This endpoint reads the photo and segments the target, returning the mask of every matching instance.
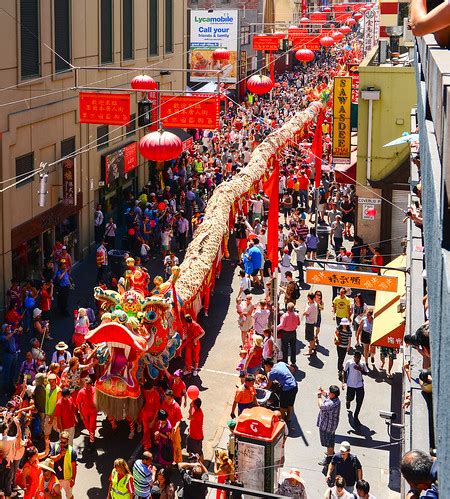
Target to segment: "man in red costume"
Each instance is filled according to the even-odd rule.
[[[91,378],[85,378],[85,386],[79,390],[76,400],[76,405],[81,416],[81,418],[85,427],[89,433],[89,443],[92,448],[95,444],[95,436],[97,413],[97,409],[94,402],[95,390]]]
[[[143,429],[142,444],[145,451],[149,451],[151,449],[153,430],[153,423],[159,410],[161,407],[161,402],[160,395],[156,387],[154,387],[152,381],[146,381],[142,389],[142,394],[144,398],[144,404],[140,412],[139,416]]]
[[[185,329],[186,335],[185,341],[183,343],[185,350],[185,368],[184,375],[193,374],[194,376],[198,375],[198,369],[200,354],[200,339],[205,335],[205,331],[203,329],[198,323],[194,321],[191,315],[187,314],[185,315],[186,327]],[[194,370],[191,369],[194,364]]]

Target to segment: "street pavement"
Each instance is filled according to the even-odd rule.
[[[195,384],[199,387],[205,415],[205,434],[204,449],[206,459],[211,460],[215,448],[225,447],[229,432],[225,422],[229,419],[234,392],[239,382],[235,368],[239,359],[240,332],[237,326],[235,303],[239,280],[236,266],[230,261],[224,261],[221,277],[217,282],[208,317],[201,316],[200,321],[207,333],[202,342],[201,371],[199,376],[186,378],[186,384]],[[299,390],[295,407],[295,414],[285,446],[285,462],[284,469],[299,468],[307,486],[308,498],[322,498],[326,486],[322,468],[318,463],[323,456],[316,424],[318,410],[316,391],[320,385],[326,390],[330,384],[338,384],[335,347],[333,343],[334,327],[331,310],[331,287],[322,288],[325,304],[317,358],[309,359],[300,353],[297,359]],[[401,400],[401,373],[396,374],[394,380],[387,380],[384,372],[374,370],[366,379],[366,394],[360,417],[362,428],[355,430],[345,408],[345,392],[341,394],[342,406],[340,423],[336,436],[336,450],[340,441],[348,440],[362,464],[364,476],[371,485],[371,492],[379,499],[399,498],[399,444],[389,438],[384,420],[379,417],[379,410],[397,410]],[[86,451],[87,435],[85,430],[77,433],[74,445],[79,457],[79,468],[74,492],[77,497],[106,497],[109,475],[116,457],[122,457],[132,462],[141,452],[140,435],[136,435],[133,440],[128,440],[128,429],[124,423],[120,424],[117,432],[113,433],[103,416],[99,415],[96,452]],[[95,281],[95,254],[74,268],[73,275],[76,287],[70,299],[70,309],[93,303],[92,292]],[[60,340],[69,341],[73,332],[73,318],[54,317],[52,321],[52,335],[56,340],[44,346],[50,354],[55,343]],[[151,260],[148,266],[151,277],[161,273],[161,260]],[[305,348],[303,325],[298,332],[298,349]],[[303,313],[307,291],[303,291],[297,309]],[[182,367],[179,359],[174,361],[172,368]],[[395,370],[400,371],[400,363],[396,360]]]

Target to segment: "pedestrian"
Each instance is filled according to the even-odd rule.
[[[339,295],[333,299],[332,308],[334,317],[336,321],[338,327],[341,321],[341,320],[345,318],[349,320],[351,315],[351,300],[346,295],[346,288],[340,288]]]
[[[110,475],[109,480],[108,499],[134,499],[134,484],[133,477],[126,461],[121,458],[119,458],[114,461],[114,467]]]
[[[307,258],[310,259],[316,259],[317,255],[317,250],[319,242],[319,238],[317,237],[316,232],[314,228],[310,228],[310,230],[305,242],[306,242],[307,248]]]
[[[200,398],[198,398],[191,401],[188,414],[189,426],[186,442],[186,449],[189,454],[193,456],[197,456],[198,461],[203,463],[203,450],[202,446],[204,437],[203,428],[204,414],[202,408],[202,402]]]
[[[154,425],[156,421],[158,412],[160,410],[161,402],[160,393],[154,385],[152,381],[147,380],[141,388],[144,401],[139,417],[143,428],[142,440],[142,444],[145,451],[150,451],[152,444],[152,438],[154,431]]]
[[[387,357],[388,359],[388,365],[387,378],[391,378],[393,377],[392,370],[394,361],[397,357],[397,351],[395,348],[385,347],[380,347],[380,370],[384,370],[385,368],[385,361]]]
[[[109,249],[114,249],[115,247],[115,242],[117,226],[114,222],[113,218],[111,217],[110,217],[108,222],[105,227],[104,240],[106,243]]]
[[[371,339],[373,327],[373,309],[368,309],[366,315],[359,324],[358,329],[356,333],[356,343],[358,344],[361,342],[363,346],[363,352],[366,365],[368,366],[369,358],[369,354],[370,354],[372,366],[374,366],[375,362],[375,358],[374,358],[376,347],[371,345]]]
[[[361,293],[357,293],[354,298],[354,302],[351,311],[352,317],[352,321],[353,329],[357,332],[359,325],[366,315],[368,310],[368,306],[367,306]]]
[[[100,284],[103,280],[107,271],[108,265],[108,253],[106,247],[106,243],[105,239],[102,239],[100,244],[96,251],[97,279],[96,277],[97,284]]]
[[[275,362],[279,359],[277,358],[278,348],[275,343],[272,334],[272,328],[266,328],[263,332],[264,341],[263,344],[263,359],[269,358],[275,360]]]
[[[317,320],[315,326],[315,347],[316,349],[319,344],[319,338],[322,316],[322,312],[324,309],[324,305],[322,297],[322,293],[320,290],[316,290],[314,294],[314,299],[317,305]]]
[[[11,394],[14,389],[14,383],[16,379],[16,375],[18,360],[16,337],[18,330],[13,328],[10,324],[5,324],[1,327],[0,342],[0,346],[2,354],[2,385],[4,393]]]
[[[185,369],[183,374],[186,375],[193,374],[194,376],[198,376],[201,345],[200,339],[206,334],[203,328],[194,320],[190,314],[185,314],[185,339],[183,343],[185,350]]]
[[[191,463],[179,463],[178,466],[183,483],[182,490],[178,492],[178,497],[182,497],[184,499],[205,499],[208,492],[208,487],[203,483],[193,482],[192,479],[204,481],[208,481],[209,479],[208,471],[202,462],[195,462]]]
[[[319,465],[324,466],[329,464],[334,453],[335,437],[335,433],[339,423],[341,404],[339,397],[340,393],[339,387],[335,385],[331,385],[327,394],[320,386],[317,394],[318,400],[319,412],[316,425],[319,429],[320,441],[321,445],[326,448],[326,455]]]
[[[239,386],[236,391],[230,415],[232,419],[235,419],[236,415],[235,411],[237,406],[238,410],[238,415],[240,415],[244,409],[253,407],[257,405],[256,394],[256,390],[254,387],[255,378],[253,374],[247,374],[245,377],[244,383]]]
[[[356,482],[355,488],[356,494],[355,499],[360,499],[358,498],[367,499],[377,499],[374,495],[370,493],[370,484],[365,480],[361,479]]]
[[[284,302],[286,308],[288,303],[292,303],[295,307],[296,302],[300,297],[300,289],[298,284],[294,281],[293,276],[291,271],[287,271],[285,274],[286,282],[287,282],[286,286],[280,286],[280,292],[284,294]]]
[[[337,481],[337,476],[341,476],[345,481],[344,489],[353,494],[355,483],[363,478],[362,466],[357,456],[351,453],[351,447],[349,441],[343,441],[340,446],[339,453],[334,454],[328,468],[326,478],[326,483],[332,483],[332,478],[335,474]]]
[[[79,391],[76,397],[76,406],[80,414],[83,423],[89,435],[89,443],[92,448],[95,444],[95,435],[97,420],[97,415],[98,413],[95,402],[95,393],[96,389],[93,385],[92,379],[90,377],[86,377],[84,381],[84,386]]]
[[[59,438],[59,440],[52,448],[50,452],[50,458],[53,462],[56,476],[60,483],[61,487],[65,493],[66,499],[70,499],[74,496],[72,491],[75,484],[77,469],[77,454],[76,452],[69,443],[69,433],[65,431],[61,431]]]
[[[215,454],[214,468],[214,472],[217,477],[217,481],[219,484],[223,484],[227,482],[234,482],[235,478],[235,467],[233,462],[230,458],[226,450],[220,450],[216,449]],[[216,499],[226,499],[228,494],[225,490],[218,489],[216,493]]]
[[[305,484],[300,474],[300,470],[293,468],[287,473],[283,473],[282,476],[283,480],[281,482],[278,487],[277,493],[283,496],[295,499],[307,499],[307,495],[306,491]]]
[[[268,379],[268,383],[265,389],[270,390],[274,381],[278,382],[281,388],[280,399],[280,411],[285,421],[289,423],[298,390],[298,388],[296,380],[288,366],[285,362],[279,362],[275,363],[272,359],[264,359],[263,365]]]
[[[77,420],[76,416],[77,410],[75,405],[71,396],[71,392],[69,388],[63,388],[61,392],[61,398],[57,402],[53,416],[56,418],[56,428],[60,433],[64,432],[68,434],[68,442],[70,446],[73,445],[73,441],[75,432],[75,428]]]
[[[400,468],[402,475],[408,484],[410,488],[406,496],[407,499],[419,499],[419,496],[424,498],[435,499],[439,497],[435,473],[436,462],[429,454],[421,450],[416,449],[405,453],[401,459]]]
[[[347,318],[343,318],[340,323],[335,332],[334,342],[336,346],[337,354],[337,361],[338,377],[343,384],[344,376],[343,372],[344,368],[343,365],[345,357],[347,353],[351,347],[351,343],[352,331],[350,326],[350,322]]]
[[[39,460],[45,458],[49,452],[49,443],[46,441],[46,448],[42,453],[38,453],[37,448],[33,446],[27,447],[24,454],[22,470],[21,487],[24,491],[23,499],[34,499],[39,486],[40,479],[42,474],[42,469],[39,465]]]
[[[180,211],[178,219],[176,223],[177,233],[177,239],[179,251],[184,251],[187,246],[187,239],[189,231],[189,223],[187,219],[184,215],[184,211]]]
[[[72,284],[66,265],[65,260],[61,260],[59,265],[59,269],[56,274],[55,279],[57,284],[58,294],[58,306],[60,314],[64,316],[69,317],[70,315],[68,311],[68,304],[69,294]]]
[[[341,218],[342,218],[340,214],[335,214],[335,221],[331,223],[330,240],[331,243],[334,247],[335,253],[338,254],[341,247],[342,247],[345,227],[344,223],[342,223]]]
[[[248,341],[248,335],[253,326],[253,316],[254,306],[252,302],[252,295],[247,295],[243,301],[238,295],[236,301],[236,309],[238,316],[238,325],[241,332],[241,337],[242,347],[245,347]]]
[[[301,288],[305,285],[304,277],[304,270],[307,248],[307,244],[306,246],[305,240],[302,236],[298,236],[298,240],[293,242],[293,248],[295,252],[296,256],[297,268],[299,274],[298,277],[298,282]]]
[[[55,351],[52,355],[51,362],[59,364],[63,368],[68,367],[70,361],[72,357],[71,353],[68,351],[69,347],[64,341],[59,341],[55,347]]]
[[[102,232],[103,230],[104,216],[100,204],[98,204],[95,211],[94,212],[94,234],[95,242],[98,244],[101,239]]]
[[[171,426],[171,439],[173,443],[173,455],[174,453],[173,461],[177,463],[182,461],[181,441],[180,424],[183,418],[181,408],[174,398],[173,390],[166,390],[161,406],[162,409],[167,413],[169,422]]]
[[[267,326],[269,321],[270,311],[267,303],[264,299],[259,301],[259,302],[253,313],[253,323],[254,321],[253,328],[255,333],[262,336],[264,330]]]
[[[172,433],[172,426],[168,418],[168,414],[164,409],[160,409],[157,414],[155,423],[153,424],[155,432],[154,433],[154,438],[157,445],[157,454],[156,461],[158,465],[163,466],[172,465],[174,459],[173,442],[171,437]]]
[[[357,426],[360,426],[359,415],[364,398],[364,381],[363,376],[369,373],[368,368],[364,361],[361,361],[361,354],[359,351],[355,351],[353,358],[346,361],[344,368],[344,382],[347,386],[346,405],[347,410],[349,410],[352,401],[356,398],[356,407],[354,413],[354,421]]]
[[[316,354],[315,333],[315,329],[318,317],[318,307],[316,302],[314,293],[308,293],[307,298],[307,302],[303,316],[305,319],[305,339],[308,344],[308,351],[303,355],[310,356]]]
[[[352,499],[355,497],[351,493],[346,490],[346,481],[342,476],[338,475],[335,480],[335,485],[326,489],[324,496],[324,499]]]
[[[135,499],[149,499],[151,496],[151,491],[155,479],[156,469],[153,464],[153,455],[148,451],[144,451],[142,454],[141,459],[137,459],[134,464],[132,474],[133,476]]]
[[[49,439],[52,429],[57,430],[57,421],[54,415],[56,405],[58,401],[62,396],[60,387],[56,384],[57,376],[52,373],[47,375],[47,381],[48,383],[45,388],[46,395],[45,400],[45,407],[44,430],[44,436]]]
[[[61,486],[59,481],[54,470],[54,462],[49,458],[43,462],[38,464],[42,472],[40,477],[38,486],[35,497],[37,499],[46,499],[51,498],[60,499],[62,496],[61,492],[62,492]]]
[[[171,480],[169,472],[167,468],[162,468],[157,471],[156,481],[152,488],[152,492],[151,497],[155,499],[175,499],[175,488]]]
[[[289,350],[290,350],[291,365],[295,367],[296,363],[297,336],[296,333],[297,329],[301,322],[299,314],[294,310],[295,306],[293,302],[287,303],[287,310],[281,317],[279,325],[277,326],[277,330],[281,338],[281,345],[283,360],[284,363],[288,364]]]

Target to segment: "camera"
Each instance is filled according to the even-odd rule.
[[[395,420],[397,416],[395,412],[387,411],[380,410],[379,413],[380,417],[389,421],[393,421]]]
[[[410,345],[414,347],[423,347],[428,348],[430,347],[429,330],[429,326],[428,321],[421,326],[417,329],[415,333],[411,335],[405,335],[404,340],[405,344]]]

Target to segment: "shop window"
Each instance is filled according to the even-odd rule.
[[[75,137],[71,137],[61,142],[61,157],[63,158],[75,152]]]
[[[21,182],[16,184],[16,189],[34,180],[34,175],[30,176],[34,169],[34,153],[29,153],[29,154],[16,158],[16,182]]]
[[[107,64],[113,62],[113,7],[112,0],[101,0],[101,8],[100,12],[101,20],[101,64]]]
[[[40,237],[38,236],[19,245],[12,253],[12,264],[13,276],[22,281],[30,279],[35,280],[41,280],[41,252]]]
[[[108,125],[97,126],[97,149],[98,151],[108,147],[109,143],[109,129]]]
[[[129,137],[135,134],[136,128],[136,113],[134,113],[130,115],[130,119],[128,124],[126,126],[126,136]]]
[[[21,79],[26,79],[40,76],[40,31],[39,26],[40,18],[39,14],[40,4],[39,0],[20,0],[20,26],[21,72]]]
[[[173,27],[174,17],[173,0],[165,0],[165,53],[173,53]]]
[[[55,70],[57,73],[66,71],[70,69],[71,53],[71,0],[54,0],[54,25],[55,61]]]
[[[134,22],[133,18],[134,14],[134,9],[133,0],[123,0],[122,17],[122,42],[123,60],[132,60],[134,57],[133,37],[134,35]]]
[[[158,39],[159,37],[158,20],[159,11],[158,6],[158,0],[149,0],[149,56],[158,55]]]
[[[77,259],[78,253],[78,215],[76,214],[65,219],[59,224],[55,226],[55,241],[60,241],[66,246],[68,251],[72,258],[73,263]]]

